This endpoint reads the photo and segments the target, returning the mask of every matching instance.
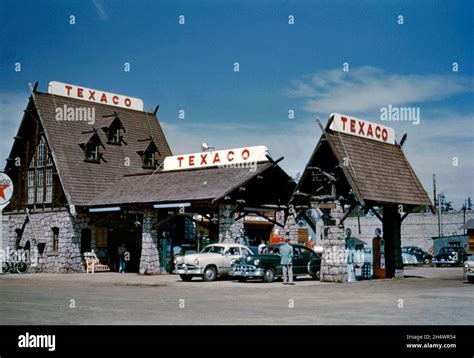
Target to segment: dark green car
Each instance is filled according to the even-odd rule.
[[[264,247],[261,254],[244,257],[235,262],[229,274],[240,281],[256,278],[260,279],[264,282],[273,282],[275,278],[282,277],[282,268],[280,261],[279,249],[282,244],[271,244]],[[303,245],[296,244],[292,244],[294,250],[293,263],[293,275],[295,279],[298,276],[304,276],[308,275],[318,281],[320,277],[320,271],[321,259],[319,255],[309,248]]]

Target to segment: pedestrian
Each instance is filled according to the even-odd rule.
[[[258,253],[261,254],[263,253],[263,249],[264,249],[266,245],[264,241],[265,240],[261,240],[261,242],[259,246],[258,247]]]
[[[176,257],[182,255],[182,249],[179,245],[175,245],[173,248],[173,256]]]
[[[289,244],[290,240],[288,232],[285,236],[285,244],[280,247],[281,263],[282,267],[283,275],[283,285],[289,284],[290,285],[294,285],[293,280],[293,271],[292,267],[293,251],[293,247]]]
[[[129,259],[129,254],[128,252],[125,244],[123,244],[118,248],[119,266],[119,272],[121,273],[125,273],[125,269],[126,261],[126,253]]]
[[[128,249],[126,248],[125,247],[124,260],[125,262],[123,268],[123,273],[125,273],[125,266],[129,263],[130,259],[130,253]]]

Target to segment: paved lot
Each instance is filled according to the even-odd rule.
[[[284,286],[279,282],[268,284],[257,282],[240,283],[230,280],[220,280],[209,284],[196,279],[191,282],[183,282],[175,275],[141,276],[134,274],[102,273],[92,274],[41,274],[19,275],[12,274],[0,276],[0,324],[176,324],[393,324],[405,324],[409,325],[428,324],[453,325],[474,323],[474,285],[462,282],[462,268],[442,268],[420,267],[405,269],[406,278],[401,280],[379,280],[340,284],[321,283],[306,279],[298,280],[295,286]]]

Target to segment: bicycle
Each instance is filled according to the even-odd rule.
[[[29,265],[25,262],[2,262],[2,272],[5,273],[9,272],[22,274],[27,272],[28,268]]]
[[[10,257],[8,261],[6,261],[2,260],[1,264],[2,268],[2,273],[16,273],[14,272],[21,274],[25,273],[28,271],[29,263],[22,259],[19,260],[18,257],[23,258],[24,256],[23,252],[18,252],[14,251],[10,253]]]

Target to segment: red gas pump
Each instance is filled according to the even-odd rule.
[[[376,228],[375,233],[376,237],[374,237],[372,242],[373,258],[373,272],[374,278],[386,278],[385,255],[385,246],[383,237],[381,237],[382,232],[380,228]]]

